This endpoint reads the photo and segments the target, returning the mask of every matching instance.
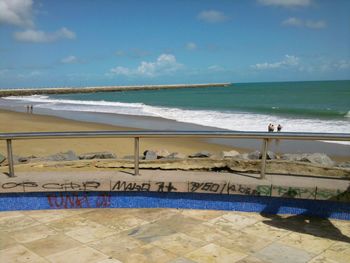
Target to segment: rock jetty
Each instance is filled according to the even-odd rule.
[[[184,84],[162,85],[151,85],[129,86],[109,86],[87,87],[70,87],[48,88],[24,89],[4,89],[0,90],[0,97],[13,96],[25,96],[36,95],[59,94],[86,93],[105,92],[112,92],[134,90],[149,90],[168,89],[191,88],[216,87],[223,87],[228,86],[232,83],[208,83],[204,84]]]

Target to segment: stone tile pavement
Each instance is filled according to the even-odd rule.
[[[180,263],[203,262],[279,262],[283,263],[320,262],[335,262],[346,263],[350,262],[350,221],[319,219],[300,216],[272,216],[240,212],[201,210],[153,209],[80,209],[78,210],[52,210],[0,212],[0,262],[31,262],[35,263],[48,262],[76,263],[83,262],[111,263],[122,262],[163,262]]]

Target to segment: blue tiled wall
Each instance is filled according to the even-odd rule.
[[[268,214],[286,214],[303,215],[350,220],[350,204],[346,203],[330,201],[308,200],[267,197],[246,196],[240,195],[222,195],[191,193],[187,193],[125,192],[63,192],[53,193],[30,193],[8,194],[0,194],[0,211],[23,210],[50,209],[79,208],[168,208],[195,209],[203,209],[224,210],[254,212],[262,212]]]

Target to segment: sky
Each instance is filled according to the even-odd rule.
[[[342,0],[166,0],[124,0],[0,0],[0,88],[27,87],[96,86],[105,85],[175,84],[180,83],[299,81],[316,80],[333,80],[350,79],[350,0]]]

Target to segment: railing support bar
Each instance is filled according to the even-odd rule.
[[[134,175],[137,176],[139,175],[139,137],[135,137],[134,144]]]
[[[265,138],[266,139],[263,139],[262,149],[262,153],[261,168],[261,172],[260,179],[265,179],[266,175],[265,177],[266,163],[267,156],[268,142],[269,140]]]
[[[14,172],[13,153],[12,155],[12,143],[11,139],[8,139],[6,140],[7,144],[7,156],[9,168],[9,177],[15,177]]]

